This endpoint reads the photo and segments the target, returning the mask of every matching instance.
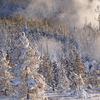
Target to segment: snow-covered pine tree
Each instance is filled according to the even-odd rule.
[[[40,73],[47,79],[45,80],[47,84],[51,87],[52,87],[52,77],[53,79],[52,74],[52,66],[51,68],[52,64],[52,63],[48,55],[46,55],[42,57],[41,60],[40,66],[39,69],[39,73]]]
[[[70,83],[68,78],[69,72],[68,74],[69,70],[69,64],[68,59],[69,58],[65,57],[62,56],[60,60],[61,63],[59,75],[60,75],[59,78],[60,76],[59,81],[60,88],[62,88],[63,92],[65,90],[66,92],[69,88],[69,83]]]
[[[12,78],[13,78],[11,73],[10,70],[11,67],[9,65],[9,60],[7,60],[7,54],[2,48],[0,51],[0,90],[2,90],[2,93],[3,91],[5,96],[10,95],[11,95],[12,91],[13,91],[12,86],[10,82]]]
[[[76,92],[77,94],[77,92],[81,94],[78,95],[83,95],[82,92],[84,90],[85,86],[85,79],[84,81],[85,75],[85,67],[82,61],[79,53],[77,49],[73,46],[74,47],[70,47],[70,51],[71,50],[69,54],[69,55],[71,58],[70,57],[70,62],[69,62],[71,65],[70,64],[69,75],[71,83],[70,87],[71,85],[71,89],[75,90]]]
[[[40,100],[41,100],[42,97],[39,97],[39,96],[40,93],[44,91],[45,86],[44,82],[45,84],[44,80],[41,78],[41,80],[40,80],[41,75],[38,72],[37,74],[37,69],[39,66],[38,67],[39,61],[39,57],[37,53],[36,52],[35,48],[32,48],[29,41],[24,32],[19,32],[21,33],[15,34],[16,36],[14,37],[13,35],[12,40],[13,42],[11,43],[15,43],[13,45],[13,52],[11,52],[12,60],[12,62],[16,65],[14,69],[14,73],[16,78],[15,85],[17,80],[21,81],[17,84],[18,85],[16,89],[15,87],[15,90],[19,98],[22,97],[26,97],[26,99],[38,100],[38,97],[39,99]],[[40,81],[42,80],[43,80],[44,81]],[[41,87],[40,85],[41,83]]]
[[[59,82],[59,70],[57,65],[55,61],[53,62],[51,68],[52,66],[52,84],[51,82],[53,90],[54,92],[56,88],[57,89]]]

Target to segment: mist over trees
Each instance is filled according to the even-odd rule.
[[[71,0],[26,0],[25,2],[16,0],[12,1],[13,0],[7,0],[7,2],[1,0],[0,3],[0,18],[0,98],[2,97],[20,100],[55,100],[55,99],[59,100],[61,98],[52,98],[52,96],[67,96],[72,98],[74,97],[87,99],[87,98],[96,93],[100,94],[100,34],[100,9],[99,5],[97,5],[99,1],[89,0],[83,0],[85,1],[77,0],[79,1]],[[94,21],[92,15],[94,15]]]

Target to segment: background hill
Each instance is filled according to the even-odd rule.
[[[12,16],[14,12],[15,13],[17,11],[22,10],[20,9],[25,9],[31,1],[32,0],[5,0],[7,1],[3,0],[0,0],[0,16],[3,17],[1,16],[7,17],[8,16]]]

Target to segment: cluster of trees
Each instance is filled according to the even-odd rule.
[[[49,52],[45,55],[41,56],[41,63],[39,69],[39,73],[40,73],[45,77],[46,81],[47,84],[51,87],[53,91],[65,91],[69,90],[76,91],[73,93],[79,93],[77,94],[83,95],[83,92],[88,89],[98,88],[99,79],[95,77],[99,77],[96,72],[97,72],[97,66],[99,65],[89,65],[87,69],[85,63],[87,62],[86,57],[84,62],[84,57],[88,56],[88,55],[81,53],[80,47],[75,38],[71,33],[70,35],[64,38],[65,39],[63,43],[64,43],[63,47],[62,48],[63,53],[59,53],[58,59],[56,62],[55,60],[53,61],[50,57],[50,52],[46,51]],[[89,29],[91,28],[88,29],[89,26],[86,26],[85,30],[93,30],[93,28]],[[89,41],[87,39],[87,42],[93,42],[93,40]],[[93,68],[93,70],[91,73],[91,68]],[[88,72],[87,71],[88,68],[90,68]],[[91,34],[92,36],[92,33],[88,33]],[[49,45],[48,43],[47,45]],[[90,63],[89,61],[88,63]],[[48,51],[48,48],[47,49]]]
[[[81,30],[85,30],[80,33],[80,35],[76,34],[67,34],[65,28],[62,28],[58,25],[59,26],[57,31],[50,31],[49,28],[53,29],[52,28],[52,26],[49,22],[45,21],[34,21],[26,22],[24,21],[26,20],[21,17],[19,17],[15,19],[6,19],[0,20],[0,90],[3,90],[5,95],[15,95],[19,97],[19,98],[25,96],[29,100],[32,96],[34,99],[38,97],[40,100],[39,95],[39,93],[43,93],[45,88],[46,84],[52,88],[52,91],[65,91],[69,90],[80,91],[87,88],[91,83],[93,87],[95,83],[96,85],[97,83],[97,88],[100,81],[96,80],[97,75],[96,73],[97,69],[91,72],[86,72],[86,66],[84,60],[83,62],[83,57],[90,52],[88,48],[90,44],[92,44],[98,35],[98,33],[97,35],[98,30],[94,30],[91,26],[87,25]],[[58,43],[59,41],[62,43],[63,47],[61,48],[62,52],[63,53],[59,52],[59,55],[56,61],[51,59],[48,50],[48,45],[47,48],[47,52],[46,54],[36,53],[39,52],[36,48],[34,44],[39,41],[39,39],[32,41],[36,35],[41,38],[45,36],[48,40],[48,35],[52,38],[56,40]],[[78,29],[74,31],[77,32],[81,32]],[[84,50],[89,51],[83,54]],[[40,30],[34,32],[35,28],[38,30],[38,29]],[[84,35],[83,34],[84,32],[89,33]],[[25,32],[21,32],[24,28]],[[46,30],[42,29],[44,26]],[[55,32],[53,36],[52,32]],[[95,66],[97,65],[93,66],[91,67],[97,67]],[[42,34],[44,33],[45,35]],[[65,34],[60,34],[63,33]],[[93,34],[96,33],[95,35]],[[76,37],[74,36],[77,35]],[[83,44],[84,46],[81,45]],[[91,70],[90,66],[89,67]]]
[[[51,62],[51,61],[48,56],[44,56],[41,60],[40,66],[39,69],[39,73],[40,73],[45,77],[46,81],[47,84],[52,87],[52,89],[54,92],[56,88],[57,89],[59,82],[59,70],[56,62]]]
[[[80,56],[80,53],[79,53],[77,48],[73,42],[75,42],[73,38],[72,42],[73,43],[69,42],[70,41],[72,40],[69,40],[67,44],[66,42],[63,49],[62,47],[63,54],[57,59],[59,59],[58,63],[57,61],[52,61],[50,58],[49,53],[48,53],[42,57],[41,58],[41,63],[39,69],[39,73],[43,74],[43,75],[46,79],[46,83],[50,86],[51,86],[53,91],[60,91],[58,90],[62,91],[67,90],[70,88],[72,90],[77,90],[78,88],[80,89],[84,88],[85,82],[84,78],[85,76],[85,67]],[[67,50],[66,48],[67,45]]]
[[[31,99],[38,100],[43,99],[41,95],[41,93],[43,93],[45,89],[45,85],[46,85],[43,77],[37,71],[38,66],[39,62],[39,56],[34,48],[30,46],[30,43],[27,37],[26,37],[24,32],[20,32],[18,33],[7,33],[7,37],[10,37],[6,40],[5,45],[2,46],[4,47],[0,47],[0,91],[1,89],[0,94],[3,93],[3,95],[8,96],[13,96],[19,99],[23,97],[24,97],[28,100]],[[4,44],[3,40],[2,42],[1,40],[1,44]],[[1,37],[4,38],[6,37]],[[6,34],[5,32],[4,34]]]

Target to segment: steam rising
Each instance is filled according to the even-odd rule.
[[[18,13],[23,15],[27,17],[28,18],[41,19],[45,19],[49,20],[53,22],[60,22],[65,23],[70,26],[78,25],[86,23],[91,22],[95,25],[96,24],[98,24],[96,20],[95,20],[98,14],[95,11],[96,8],[99,4],[100,6],[100,0],[5,0],[7,1],[3,0],[0,0],[0,16],[2,15],[6,16],[11,15]]]
[[[70,23],[73,24],[71,23],[76,23],[77,21],[77,19],[78,17],[76,8],[75,8],[73,0],[32,0],[32,1],[25,10],[22,10],[21,13],[22,14],[29,18],[40,19],[45,19],[50,20],[54,22],[60,22],[64,23],[65,21],[65,23],[70,25]]]
[[[52,21],[62,22],[72,26],[73,25],[78,25],[91,22],[95,25],[98,24],[96,20],[95,19],[97,16],[97,12],[96,14],[95,10],[98,5],[100,5],[100,1],[98,0],[32,0],[30,4],[29,3],[25,10],[22,10],[21,13],[22,14],[29,18],[40,19],[48,19]]]

